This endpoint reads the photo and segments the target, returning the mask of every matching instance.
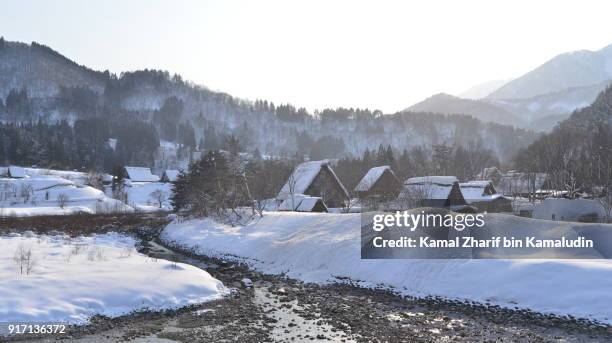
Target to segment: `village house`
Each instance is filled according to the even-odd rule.
[[[309,212],[328,212],[328,208],[320,197],[315,197],[307,196],[302,194],[298,194],[284,200],[280,205],[278,209],[280,211],[286,211]]]
[[[461,193],[462,193],[467,203],[477,208],[481,211],[492,212],[512,212],[513,210],[511,200],[497,193],[492,181],[487,180],[483,181],[471,181],[460,184]]]
[[[130,167],[126,166],[124,169],[125,177],[133,182],[158,182],[160,178],[156,175],[152,174],[150,168],[144,167]]]
[[[180,172],[177,170],[168,169],[162,174],[161,181],[162,182],[166,183],[171,182],[176,182],[178,178]]]
[[[320,197],[327,206],[332,207],[343,207],[349,200],[349,195],[345,188],[333,170],[328,160],[323,160],[319,161],[311,161],[302,163],[296,167],[283,187],[277,196],[277,201],[281,202],[297,195],[302,194],[314,197]]]
[[[15,166],[10,166],[8,167],[7,176],[10,178],[25,178],[26,176],[25,169],[21,167]]]
[[[405,208],[420,207],[434,207],[454,209],[463,209],[467,204],[461,190],[458,180],[455,176],[426,176],[410,178],[405,181],[397,200],[401,207]]]
[[[370,169],[357,185],[354,190],[360,200],[364,200],[368,199],[381,201],[385,201],[395,199],[398,195],[402,184],[393,171],[389,166],[379,166]]]

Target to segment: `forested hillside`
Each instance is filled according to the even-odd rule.
[[[152,166],[165,156],[158,149],[159,143],[170,142],[175,143],[182,158],[188,158],[194,151],[227,148],[230,143],[241,151],[288,157],[306,155],[312,159],[360,156],[367,150],[376,150],[380,145],[391,146],[398,156],[404,151],[417,147],[430,152],[433,146],[477,146],[488,151],[503,163],[511,160],[519,149],[534,141],[538,136],[530,131],[492,123],[484,123],[469,116],[403,112],[388,115],[376,110],[348,108],[326,109],[312,113],[288,104],[277,104],[264,100],[250,101],[195,85],[165,71],[143,70],[116,75],[105,72],[97,72],[81,66],[43,45],[1,41],[0,48],[0,95],[0,114],[3,124],[0,130],[6,133],[1,141],[0,163],[37,164],[65,168],[99,168],[107,170],[115,163]]]
[[[516,159],[517,166],[523,170],[545,172],[550,173],[552,182],[561,188],[571,188],[579,190],[590,190],[593,186],[612,185],[612,87],[608,87],[605,91],[600,94],[592,105],[575,112],[566,120],[562,122],[550,133],[540,138],[528,147],[521,150]]]

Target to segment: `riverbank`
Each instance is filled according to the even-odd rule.
[[[150,257],[178,263],[186,263],[206,271],[232,290],[229,295],[221,299],[168,311],[139,313],[114,318],[94,317],[89,325],[73,327],[66,336],[16,337],[13,341],[52,342],[190,342],[334,341],[383,342],[420,341],[424,342],[451,341],[463,342],[498,341],[545,342],[562,339],[567,342],[599,342],[612,340],[611,328],[575,318],[547,315],[519,309],[505,309],[492,304],[451,301],[445,299],[404,297],[382,289],[366,289],[358,287],[356,280],[345,279],[333,284],[323,285],[301,282],[283,275],[270,275],[250,269],[245,265],[228,260],[194,255],[188,251],[171,250],[159,245],[158,234],[163,225],[153,225],[151,217],[143,217],[142,225],[138,225],[136,218],[125,218],[125,224],[116,218],[90,220],[96,224],[86,230],[94,233],[97,229],[130,232],[140,240],[139,251]],[[62,225],[51,230],[62,230]]]

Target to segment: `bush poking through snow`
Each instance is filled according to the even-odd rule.
[[[64,209],[66,205],[69,200],[69,196],[64,193],[60,193],[57,198],[58,206],[62,209]]]
[[[17,248],[14,255],[13,259],[17,266],[20,272],[20,274],[24,274],[28,275],[32,272],[34,267],[36,264],[36,260],[33,254],[31,247],[26,247],[21,243]]]

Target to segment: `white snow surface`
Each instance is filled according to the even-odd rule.
[[[135,242],[133,238],[116,233],[74,238],[66,236],[38,236],[30,232],[23,235],[0,236],[0,319],[4,322],[63,322],[80,324],[86,323],[92,315],[119,316],[138,310],[151,309],[156,310],[181,307],[216,299],[228,293],[224,286],[205,271],[189,265],[150,258],[135,251]],[[21,274],[13,259],[15,251],[21,246],[31,250],[36,262],[30,274]]]
[[[368,191],[378,180],[383,174],[387,170],[391,171],[390,166],[379,166],[377,167],[371,168],[361,180],[355,188],[355,191]]]
[[[48,215],[58,215],[82,213],[132,212],[134,209],[117,200],[108,197],[101,191],[89,186],[83,186],[73,181],[61,177],[48,175],[36,175],[19,179],[5,178],[0,178],[0,216],[6,215],[25,216]],[[67,196],[64,208],[61,208],[59,200],[60,196]],[[30,195],[25,196],[22,192]]]
[[[200,254],[242,261],[263,272],[275,274],[287,273],[287,276],[308,282],[327,283],[338,281],[338,277],[349,277],[366,287],[382,285],[394,288],[398,292],[415,296],[436,296],[490,303],[508,307],[516,306],[546,313],[567,314],[612,323],[612,272],[612,261],[602,260],[420,260],[416,259],[374,260],[362,260],[360,254],[360,214],[328,214],[276,212],[268,213],[243,227],[231,227],[206,219],[172,223],[162,231],[162,239],[167,243],[191,249]],[[560,223],[499,214],[489,214],[485,216],[486,225],[495,225],[500,229],[522,226],[538,229],[572,228],[589,224]],[[596,224],[611,229],[612,225]]]
[[[143,212],[168,211],[172,210],[172,206],[170,202],[170,198],[172,194],[172,183],[154,182],[126,182],[126,185],[124,189],[128,195],[128,199],[127,201],[129,205],[138,211]],[[156,199],[152,195],[152,193],[158,190],[159,190],[165,194],[163,203],[161,209]]]

